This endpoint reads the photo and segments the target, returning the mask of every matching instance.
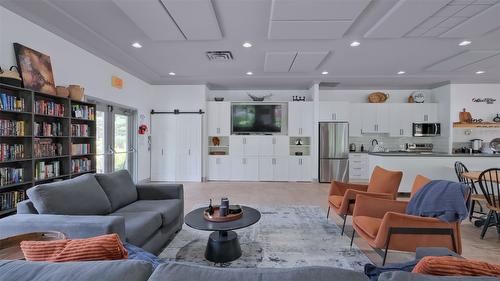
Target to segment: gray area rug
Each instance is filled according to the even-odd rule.
[[[261,220],[255,225],[237,231],[240,241],[243,254],[241,258],[224,266],[252,268],[258,267],[279,268],[305,266],[330,266],[353,270],[362,271],[364,264],[371,263],[364,253],[354,244],[351,250],[348,235],[340,236],[341,229],[332,221],[327,221],[325,212],[318,206],[295,206],[293,207],[256,207],[262,214]],[[203,257],[209,232],[196,230],[184,225],[182,229],[168,246],[159,256],[166,261],[190,262],[202,265],[214,265]]]

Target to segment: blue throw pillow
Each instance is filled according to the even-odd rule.
[[[158,265],[166,263],[155,255],[146,251],[143,249],[133,245],[125,242],[126,243],[123,243],[128,252],[128,259],[131,260],[137,260],[144,261],[148,262],[152,264],[153,268],[156,268]]]

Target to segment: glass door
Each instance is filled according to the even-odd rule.
[[[128,170],[135,179],[135,174],[134,163],[136,155],[134,132],[136,111],[119,107],[101,102],[97,102],[96,125],[97,123],[96,144],[96,168],[98,173],[106,173],[124,169]]]

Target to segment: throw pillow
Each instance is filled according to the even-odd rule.
[[[423,257],[411,272],[431,275],[450,276],[483,276],[500,277],[500,264],[492,264],[485,262],[473,260],[467,260],[454,257]]]
[[[96,174],[95,176],[97,180],[106,194],[109,199],[111,203],[111,208],[113,212],[120,208],[130,204],[138,200],[138,195],[136,187],[127,169],[114,172],[105,174]]]
[[[128,253],[117,234],[110,234],[84,239],[76,239],[72,240],[68,239],[49,241],[25,241],[21,242],[21,248],[27,261],[32,261],[67,262],[72,261],[90,261],[127,259]]]

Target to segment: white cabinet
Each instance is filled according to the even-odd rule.
[[[230,180],[231,178],[231,160],[229,156],[218,156],[210,155],[208,158],[208,179],[211,180],[216,180],[223,181]]]
[[[413,106],[413,122],[417,123],[422,122],[438,122],[437,104],[435,103],[423,103],[421,104],[412,104]]]
[[[333,102],[325,101],[320,103],[319,108],[319,117],[320,121],[349,121],[349,102]]]
[[[367,103],[365,104],[360,104],[360,108],[362,113],[361,117],[362,119],[362,129],[363,133],[389,133],[389,108],[388,104],[373,104]]]
[[[259,157],[231,156],[231,180],[238,181],[255,181],[259,180]]]
[[[230,143],[229,154],[231,155],[240,156],[244,155],[249,156],[258,156],[259,154],[261,143],[260,136],[251,136],[232,135],[230,138]]]
[[[363,113],[361,104],[355,103],[354,103],[350,105],[350,109],[349,130],[349,135],[352,137],[358,137],[362,136],[363,130]]]
[[[259,181],[288,181],[288,157],[259,157]]]
[[[311,174],[310,157],[306,156],[290,156],[288,162],[288,180],[291,181],[311,181]]]
[[[260,136],[258,141],[260,150],[259,155],[266,156],[287,156],[289,153],[289,136]]]
[[[313,130],[314,108],[312,102],[289,102],[288,109],[288,136],[310,136],[313,134]]]
[[[207,114],[208,136],[229,136],[231,131],[230,127],[231,119],[231,106],[230,102],[207,102]]]
[[[389,127],[389,132],[390,136],[395,137],[408,137],[412,136],[413,111],[413,104],[407,103],[394,103],[389,105],[389,111],[390,118]]]
[[[350,153],[349,156],[349,179],[351,180],[368,181],[369,177],[370,177],[369,173],[369,169],[368,154],[366,153]]]

